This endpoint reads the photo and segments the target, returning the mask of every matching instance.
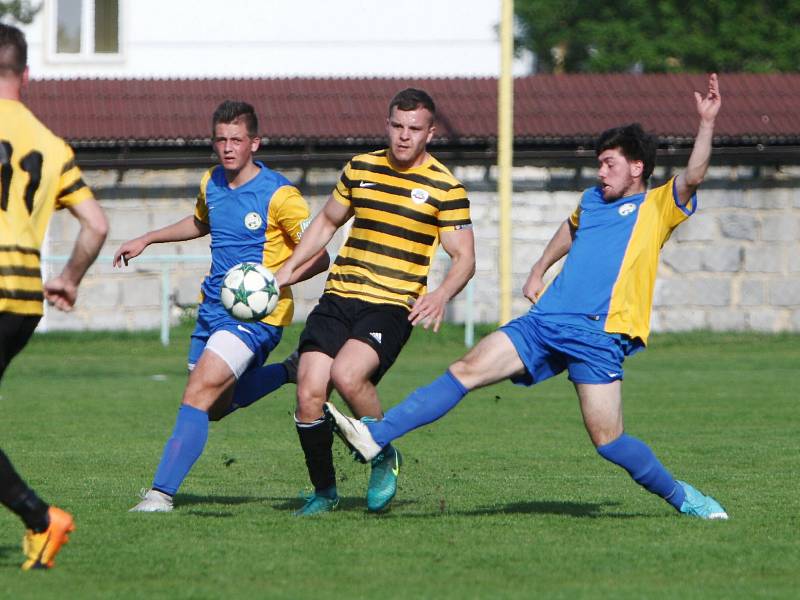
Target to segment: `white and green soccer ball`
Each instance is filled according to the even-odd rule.
[[[238,320],[250,322],[261,320],[276,308],[279,298],[279,289],[274,276],[270,270],[258,263],[246,262],[234,266],[225,274],[220,291],[220,297],[222,304],[229,314]]]

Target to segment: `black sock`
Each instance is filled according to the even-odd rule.
[[[49,527],[48,506],[27,486],[14,469],[5,453],[0,449],[0,502],[20,517],[28,528],[38,533],[45,531]]]
[[[305,455],[305,459],[311,481],[317,493],[327,490],[336,485],[336,477],[333,462],[332,448],[333,442],[333,432],[330,425],[325,419],[321,418],[311,423],[304,423],[296,421],[296,426],[301,445]]]

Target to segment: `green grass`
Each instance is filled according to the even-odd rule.
[[[8,511],[0,511],[0,597],[5,598],[656,598],[792,598],[800,587],[797,385],[800,336],[694,334],[654,337],[650,349],[626,363],[625,398],[627,432],[645,439],[671,471],[717,497],[732,515],[729,522],[705,522],[677,516],[663,501],[641,490],[622,471],[599,458],[584,433],[572,387],[563,376],[530,389],[503,384],[474,392],[445,419],[400,441],[406,460],[393,510],[378,518],[364,511],[367,469],[349,459],[338,440],[335,447],[342,503],[338,512],[309,520],[291,517],[308,480],[291,418],[294,387],[289,385],[252,407],[212,426],[206,450],[178,494],[175,513],[163,515],[127,514],[140,487],[148,486],[173,422],[184,383],[186,328],[173,331],[173,346],[162,349],[155,334],[51,334],[36,337],[8,371],[0,389],[0,443],[25,478],[44,498],[74,512],[78,528],[51,573],[20,573],[22,524]],[[448,328],[437,336],[419,330],[379,388],[387,407],[435,377],[463,351],[460,329]],[[292,327],[274,357],[290,353],[299,331]]]

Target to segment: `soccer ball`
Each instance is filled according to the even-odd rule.
[[[220,297],[222,304],[229,314],[238,320],[251,322],[260,320],[272,312],[277,305],[279,297],[279,290],[274,276],[271,271],[257,263],[248,262],[235,265],[224,276],[220,293]]]

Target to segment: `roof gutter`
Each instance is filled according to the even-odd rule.
[[[77,146],[75,150],[78,163],[85,170],[174,169],[187,168],[206,168],[216,164],[216,159],[208,146],[155,147],[123,144],[98,147]],[[341,168],[354,154],[375,150],[375,144],[368,147],[330,145],[326,146],[300,146],[262,147],[256,157],[274,168]],[[800,145],[769,145],[759,144],[716,147],[712,155],[712,165],[800,165]],[[594,147],[564,147],[546,148],[517,143],[514,149],[514,166],[566,167],[595,165]],[[438,159],[451,166],[480,165],[486,166],[497,164],[496,145],[487,143],[468,146],[434,145],[431,149]],[[678,166],[686,163],[691,150],[688,146],[667,146],[658,150],[658,164],[666,166]]]

